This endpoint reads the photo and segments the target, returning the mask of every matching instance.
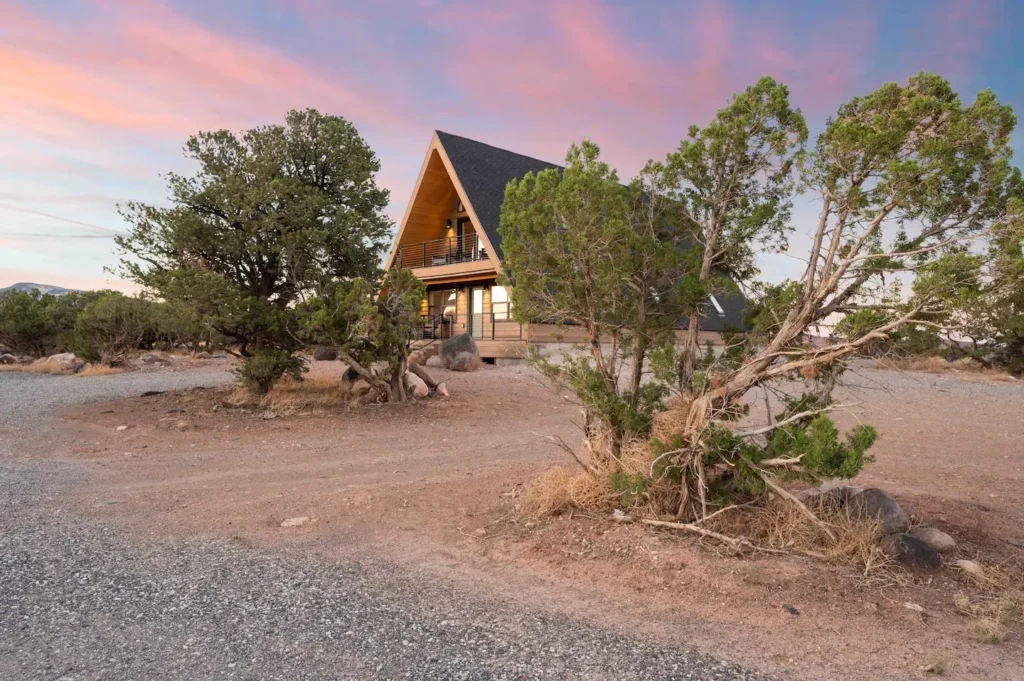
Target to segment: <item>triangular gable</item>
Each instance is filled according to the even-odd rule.
[[[403,237],[408,244],[429,240],[439,224],[443,224],[453,199],[458,196],[474,225],[496,271],[500,270],[501,245],[498,229],[505,188],[510,180],[520,178],[529,172],[538,172],[559,166],[444,132],[435,131],[387,261],[387,267],[391,266]]]

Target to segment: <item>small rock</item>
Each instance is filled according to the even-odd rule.
[[[0,365],[11,365],[19,363],[17,359],[13,354],[5,353],[0,355]]]
[[[277,418],[278,414],[271,410],[267,410],[263,413],[262,417],[264,420],[268,420]]]
[[[114,429],[118,432],[122,432],[128,430],[129,426],[127,425],[119,425]]]
[[[797,616],[801,614],[799,610],[795,607],[789,604],[784,604],[783,609],[792,615]]]
[[[850,517],[854,520],[875,520],[880,522],[882,534],[894,534],[906,532],[909,528],[909,521],[906,515],[898,503],[881,489],[875,488],[868,488],[849,497],[846,505],[850,510]]]
[[[985,570],[980,564],[974,561],[965,559],[961,559],[954,562],[954,566],[969,575],[978,578],[983,578],[985,575]]]
[[[956,541],[949,535],[935,528],[927,527],[917,527],[910,530],[908,534],[926,543],[933,549],[941,553],[951,552],[956,546]]]
[[[442,382],[437,387],[435,392],[437,396],[444,397],[450,397],[450,391],[446,388],[446,383]]]
[[[168,364],[169,360],[155,353],[150,352],[143,355],[141,361],[146,364]]]
[[[485,528],[478,528],[473,532],[473,536],[478,538],[482,538],[487,536],[487,532]]]
[[[372,386],[364,379],[359,379],[353,383],[351,391],[353,396],[358,397],[364,396],[372,391]]]
[[[422,378],[410,372],[405,375],[406,388],[412,392],[415,397],[420,398],[427,397],[430,391]]]
[[[920,614],[925,614],[926,612],[924,608],[918,604],[911,602],[905,602],[903,605],[905,608],[911,610]]]
[[[214,357],[209,353],[204,351],[205,352],[200,352],[195,355],[196,360],[209,360]]]
[[[299,517],[295,517],[289,518],[281,522],[280,526],[284,528],[296,527],[301,526],[309,522],[310,518],[306,516],[301,516]]]
[[[148,397],[160,395],[165,393],[167,391],[157,390],[149,390],[151,391],[146,391],[141,394],[141,397]]]
[[[887,537],[882,543],[882,549],[885,554],[902,565],[912,568],[929,571],[934,571],[941,568],[942,562],[939,554],[926,543],[908,534],[897,534]]]

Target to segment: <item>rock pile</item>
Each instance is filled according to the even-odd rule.
[[[845,508],[852,520],[878,522],[883,536],[881,545],[884,552],[894,560],[905,566],[917,569],[932,571],[939,569],[942,564],[940,553],[952,551],[956,545],[955,540],[947,534],[935,528],[919,526],[911,528],[909,519],[900,505],[883,490],[876,488],[862,488],[850,486],[833,486],[825,484],[806,497],[808,503],[812,508],[816,506],[820,508],[829,505]]]

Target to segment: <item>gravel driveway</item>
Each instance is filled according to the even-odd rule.
[[[0,430],[42,425],[48,419],[40,418],[62,408],[85,402],[110,400],[139,395],[147,391],[168,391],[220,385],[231,381],[232,375],[221,369],[187,371],[142,371],[94,377],[58,376],[19,372],[0,372]]]
[[[0,441],[0,679],[83,681],[97,679],[683,679],[730,680],[763,678],[733,666],[676,648],[649,644],[565,618],[547,616],[468,595],[431,577],[372,562],[326,562],[293,552],[258,550],[230,542],[203,540],[153,540],[127,536],[111,525],[73,513],[61,504],[66,492],[90,472],[87,463],[63,460],[26,460],[16,456],[19,440],[41,424],[40,415],[75,402],[219,383],[229,378],[226,374],[157,372],[82,379],[0,373],[3,425],[14,432]]]

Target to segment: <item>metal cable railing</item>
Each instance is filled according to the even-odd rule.
[[[487,260],[487,255],[485,249],[481,247],[477,234],[449,237],[418,243],[403,245],[398,249],[395,260],[396,266],[400,268],[416,268],[440,266],[464,262]]]

